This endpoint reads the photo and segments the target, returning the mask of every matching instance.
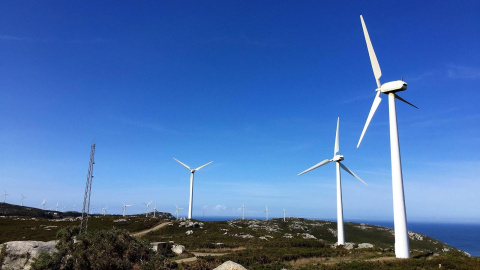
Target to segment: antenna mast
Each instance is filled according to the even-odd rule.
[[[95,142],[91,145],[91,150],[89,166],[87,176],[86,186],[85,190],[83,206],[82,213],[81,225],[80,230],[80,234],[85,233],[87,233],[88,221],[89,211],[90,205],[91,189],[93,177],[93,165],[95,164],[94,160],[95,146]]]

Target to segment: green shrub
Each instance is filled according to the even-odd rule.
[[[152,251],[148,242],[137,239],[129,235],[127,231],[116,229],[97,231],[76,237],[78,234],[78,227],[69,227],[58,232],[57,237],[59,241],[56,246],[58,251],[50,255],[46,253],[42,253],[33,264],[32,268],[37,270],[56,269],[106,269],[172,269],[177,267],[176,263],[169,262],[162,256]]]

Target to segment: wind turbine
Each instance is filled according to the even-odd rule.
[[[3,203],[6,203],[6,196],[10,195],[5,192],[4,193],[4,199]]]
[[[176,205],[175,204],[176,208],[176,217],[178,221],[178,216],[179,210],[183,209],[184,208],[180,208]]]
[[[244,220],[244,211],[245,209],[244,204],[242,204],[242,220]]]
[[[103,208],[102,209],[103,216],[105,216],[107,208],[109,207],[107,206]]]
[[[343,245],[345,244],[343,220],[343,209],[342,196],[341,179],[340,168],[341,168],[364,184],[367,185],[367,184],[350,170],[346,166],[341,163],[344,159],[343,155],[339,153],[339,117],[337,120],[337,125],[335,142],[334,151],[334,157],[331,159],[326,159],[306,170],[297,175],[301,175],[312,170],[322,166],[331,162],[336,162],[336,179],[337,201],[337,231],[338,245]]]
[[[42,203],[42,209],[45,210],[46,199],[44,199]]]
[[[62,208],[62,212],[64,212],[64,207],[65,209],[66,205],[63,205]]]
[[[283,220],[285,223],[285,217],[286,211],[287,210],[283,209],[284,216]]]
[[[265,210],[266,216],[266,221],[268,221],[268,205],[266,205],[266,212]]]
[[[74,204],[72,208],[72,211],[74,211],[76,204]]]
[[[125,205],[123,202],[123,217],[125,217],[126,212],[126,208],[134,205]]]
[[[148,217],[148,211],[149,205],[153,202],[151,201],[148,203],[144,203],[142,204],[146,205],[146,217]]]
[[[191,219],[192,217],[193,199],[193,189],[194,173],[199,170],[208,165],[212,163],[213,161],[210,162],[199,167],[195,169],[191,169],[190,167],[185,164],[174,158],[173,159],[175,160],[190,171],[191,172],[190,181],[190,193],[189,206],[188,219]]]
[[[58,204],[59,206],[58,201],[56,205],[56,210],[54,210],[58,212]]]
[[[26,198],[22,193],[21,195],[21,206],[25,206],[23,204],[24,202],[25,197]]]
[[[410,258],[405,202],[404,194],[402,173],[400,151],[396,111],[395,99],[398,99],[418,109],[419,108],[397,95],[397,92],[407,90],[407,84],[403,80],[391,81],[381,85],[380,78],[382,75],[381,70],[363,18],[360,14],[361,22],[371,63],[373,71],[377,84],[376,95],[369,113],[358,143],[357,148],[359,147],[364,135],[373,116],[381,101],[380,94],[383,93],[388,95],[389,111],[390,139],[391,157],[392,179],[393,202],[394,214],[395,246],[395,253],[397,258]]]
[[[155,206],[153,210],[155,211],[153,211],[154,213],[154,219],[156,217],[156,213],[157,205],[155,202]]]

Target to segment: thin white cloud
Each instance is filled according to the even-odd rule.
[[[457,79],[480,79],[480,68],[478,67],[474,67],[459,65],[458,65],[451,64],[447,65],[447,76],[448,78]]]
[[[24,37],[13,36],[9,35],[0,35],[0,40],[15,41],[33,41],[33,39]]]

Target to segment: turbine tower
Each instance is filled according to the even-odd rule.
[[[397,95],[397,92],[407,90],[407,84],[403,80],[391,81],[381,85],[380,80],[382,73],[375,53],[364,21],[362,15],[360,15],[361,22],[371,63],[373,71],[377,84],[376,95],[369,113],[364,127],[357,145],[359,147],[364,135],[373,116],[381,101],[380,94],[383,93],[388,95],[389,111],[390,139],[392,179],[393,205],[394,211],[395,247],[395,253],[397,258],[409,258],[410,256],[408,232],[403,183],[400,152],[396,111],[395,99],[402,101],[418,109],[419,108]]]
[[[148,211],[149,205],[153,202],[151,201],[148,203],[144,203],[142,204],[146,205],[146,216],[144,217],[148,217]]]
[[[91,149],[89,165],[87,175],[86,186],[84,195],[84,199],[82,211],[82,214],[80,230],[79,234],[86,233],[87,233],[88,223],[88,219],[90,207],[91,190],[93,178],[93,165],[95,164],[94,160],[95,148],[95,142],[91,145]]]
[[[74,204],[72,208],[72,211],[74,211],[76,204]]]
[[[285,215],[286,217],[286,211],[287,210],[283,209],[284,216],[283,219],[284,223],[286,220]]]
[[[58,204],[59,206],[58,201],[56,205],[56,210],[54,210],[58,212]]]
[[[24,199],[26,198],[22,193],[21,195],[21,206],[24,206]]]
[[[244,204],[242,204],[242,220],[244,220],[244,211],[245,209]]]
[[[190,171],[191,172],[190,181],[190,193],[189,206],[188,219],[192,219],[193,201],[193,190],[194,174],[195,172],[212,163],[213,161],[210,162],[199,167],[195,169],[191,169],[190,167],[185,164],[174,158],[174,160],[175,160]]]
[[[44,199],[42,203],[42,210],[45,210],[46,199]]]
[[[155,206],[153,210],[154,214],[153,218],[154,217],[155,218],[156,217],[156,213],[157,205],[155,202]]]
[[[65,205],[63,205],[62,208],[62,212],[64,212]]]
[[[180,208],[176,205],[175,204],[176,208],[176,217],[178,221],[178,217],[179,211],[180,210],[184,208]]]
[[[125,205],[123,202],[123,217],[125,217],[126,213],[126,208],[134,205]]]
[[[343,155],[339,153],[339,117],[337,120],[337,125],[335,142],[334,151],[334,157],[331,159],[326,159],[299,174],[300,175],[322,166],[329,163],[333,161],[336,162],[336,179],[337,201],[337,231],[338,245],[344,245],[345,243],[343,217],[343,211],[342,194],[341,181],[340,168],[341,168],[364,184],[367,185],[367,184],[350,170],[346,166],[341,163],[344,159]]]
[[[266,205],[266,212],[265,210],[266,216],[266,221],[268,221],[268,205]]]
[[[10,195],[5,192],[4,193],[4,199],[3,203],[6,203],[6,196]]]

